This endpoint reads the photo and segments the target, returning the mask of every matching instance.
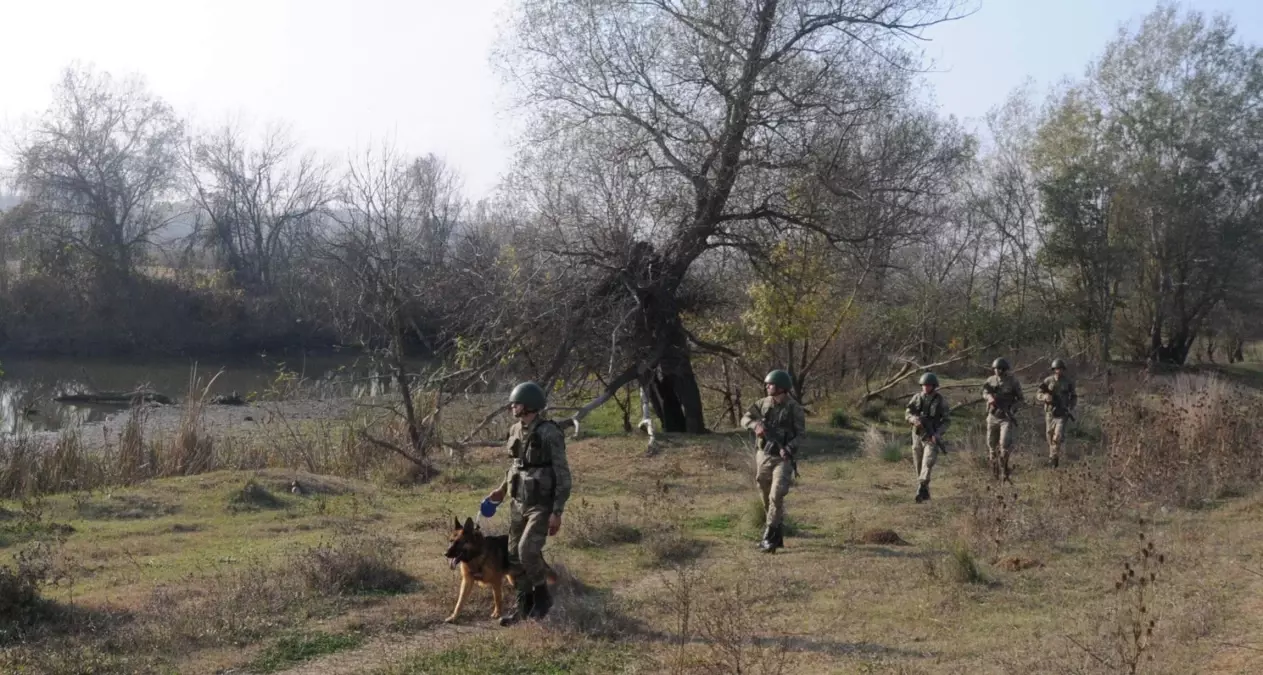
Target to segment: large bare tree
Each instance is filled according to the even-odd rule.
[[[260,141],[252,146],[239,126],[227,124],[215,131],[203,134],[190,143],[185,159],[191,194],[209,225],[201,233],[224,268],[233,274],[238,285],[254,293],[266,293],[275,290],[278,275],[290,261],[294,243],[309,231],[330,199],[329,168],[310,153],[300,154],[294,141],[284,127],[268,128]]]
[[[48,235],[88,259],[98,280],[115,285],[129,282],[154,234],[166,226],[175,215],[168,200],[177,184],[183,126],[168,104],[151,94],[138,78],[117,81],[109,75],[86,69],[66,69],[54,90],[53,104],[22,136],[16,149],[16,185],[40,211],[38,222],[46,224]]]
[[[629,381],[644,382],[667,431],[705,431],[700,393],[691,362],[692,343],[682,315],[690,267],[708,252],[724,246],[756,254],[776,227],[809,227],[823,234],[830,243],[858,243],[897,223],[895,216],[914,202],[906,185],[871,183],[872,167],[890,163],[855,161],[875,148],[865,130],[908,105],[908,70],[916,64],[903,43],[927,27],[954,17],[955,5],[934,0],[750,0],[731,2],[699,0],[520,0],[504,62],[534,115],[535,164],[545,166],[547,205],[561,208],[549,217],[564,228],[566,252],[605,272],[589,288],[593,308],[633,307],[633,320],[626,321],[628,356],[597,404]],[[619,175],[646,203],[619,223],[602,222],[602,208],[573,208],[592,199],[569,188],[601,167],[596,176]],[[862,209],[839,205],[839,200],[863,203]]]

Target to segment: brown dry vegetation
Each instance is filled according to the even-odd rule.
[[[503,466],[498,450],[477,450],[442,461],[440,478],[426,485],[399,485],[379,453],[344,451],[351,433],[320,437],[341,423],[267,437],[249,452],[216,439],[177,443],[145,438],[100,457],[64,444],[50,456],[10,443],[0,481],[13,500],[0,515],[7,566],[0,574],[0,664],[5,672],[328,672],[438,673],[473,672],[882,673],[1242,673],[1261,668],[1263,497],[1254,488],[1263,464],[1250,440],[1258,437],[1263,406],[1256,391],[1215,379],[1183,376],[1116,384],[1113,399],[1084,382],[1084,420],[1073,432],[1063,471],[1043,469],[1040,416],[1024,412],[1015,481],[996,487],[987,479],[977,421],[962,409],[949,454],[939,460],[932,503],[914,505],[912,467],[861,451],[863,432],[837,430],[817,417],[788,503],[795,530],[781,554],[765,557],[753,547],[758,533],[746,516],[753,493],[747,443],[726,431],[703,438],[676,437],[656,456],[644,457],[642,438],[612,434],[570,442],[576,494],[561,535],[548,543],[547,556],[561,573],[556,614],[543,625],[502,630],[488,622],[490,594],[479,589],[459,626],[439,626],[455,599],[457,579],[440,556],[451,517],[471,515]],[[319,475],[341,465],[349,477]],[[246,456],[256,458],[249,469],[232,465]],[[486,527],[503,531],[499,513]]]

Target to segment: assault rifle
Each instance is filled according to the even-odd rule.
[[[989,401],[987,407],[988,413],[995,412],[1001,410],[1003,411],[1003,416],[1016,425],[1017,421],[1010,409],[1006,408],[1001,409],[999,405],[993,401]],[[998,393],[998,389],[993,385],[988,382],[984,382],[982,386],[985,394],[989,395],[994,399]]]
[[[938,430],[930,431],[930,427],[933,426],[929,418],[924,415],[917,415],[918,424],[917,429],[921,430],[921,440],[931,440],[942,454],[947,454],[947,444],[938,435]]]
[[[1071,411],[1062,404],[1061,397],[1054,393],[1049,386],[1046,381],[1041,381],[1038,386],[1038,392],[1050,396],[1050,403],[1055,414],[1059,411],[1064,412],[1065,416],[1071,421],[1075,421],[1075,417]]]
[[[948,454],[947,444],[941,439],[936,430],[931,431],[932,422],[927,416],[916,414],[918,421],[916,428],[920,431],[919,438],[924,441],[928,439],[933,441],[938,450],[944,454]],[[909,406],[909,413],[914,412]]]
[[[778,454],[782,450],[788,454],[794,478],[798,478],[799,475],[797,461],[793,451],[788,445],[783,430],[764,425],[764,437],[767,442],[778,450]]]

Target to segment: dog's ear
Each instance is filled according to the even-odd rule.
[[[459,518],[454,516],[454,529],[458,530],[462,528]]]
[[[463,529],[466,531],[474,531],[474,526],[472,518],[467,517]]]

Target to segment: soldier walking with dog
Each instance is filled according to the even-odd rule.
[[[773,553],[784,546],[783,536],[784,502],[796,466],[794,458],[798,443],[805,431],[805,414],[801,405],[788,395],[792,387],[792,378],[785,370],[772,370],[764,379],[767,396],[754,403],[747,411],[741,421],[742,426],[754,432],[757,450],[756,457],[756,479],[765,513],[765,529],[759,546],[764,552]]]
[[[1058,357],[1052,363],[1053,374],[1046,378],[1040,384],[1036,399],[1045,405],[1046,434],[1049,446],[1049,466],[1057,469],[1065,434],[1066,419],[1073,419],[1073,413],[1077,406],[1077,393],[1074,381],[1066,373],[1066,363]]]
[[[571,491],[571,475],[566,455],[564,433],[558,424],[541,416],[547,402],[544,390],[532,381],[516,385],[510,396],[511,410],[518,421],[510,429],[506,447],[513,461],[504,482],[487,496],[490,501],[499,502],[508,494],[511,498],[509,538],[509,562],[516,593],[516,610],[500,619],[500,625],[509,626],[523,619],[543,619],[552,605],[547,583],[547,570],[542,551],[548,536],[556,535],[561,528],[563,511]]]
[[[933,372],[925,372],[918,381],[922,387],[922,391],[914,395],[907,404],[905,419],[912,427],[914,464],[918,479],[918,490],[915,497],[915,503],[921,503],[930,499],[929,485],[932,471],[942,444],[942,435],[950,423],[950,410],[947,402],[939,390],[939,380]]]
[[[986,421],[988,435],[987,441],[989,459],[994,479],[1010,480],[1010,457],[1015,438],[1017,423],[1015,413],[1017,406],[1026,403],[1019,380],[1010,371],[1009,363],[1003,358],[996,358],[992,365],[993,375],[985,381],[982,388],[988,411]]]

